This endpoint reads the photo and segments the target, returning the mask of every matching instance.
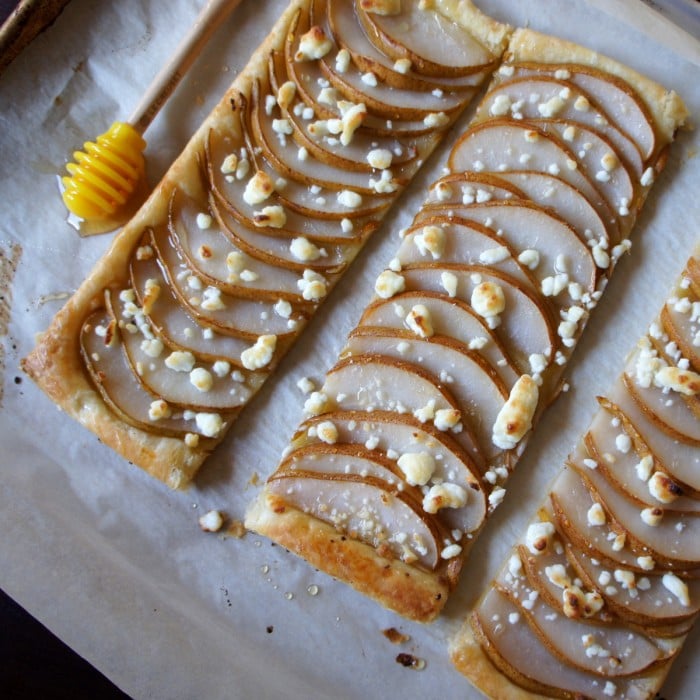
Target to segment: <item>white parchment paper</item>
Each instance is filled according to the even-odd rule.
[[[398,246],[397,230],[406,225],[422,200],[425,186],[439,174],[449,143],[436,153],[271,380],[249,407],[188,492],[174,493],[129,465],[62,414],[19,371],[19,361],[62,303],[61,294],[73,291],[109,243],[110,235],[81,240],[67,224],[55,181],[71,151],[127,116],[197,13],[195,0],[124,0],[115,4],[73,0],[53,26],[34,42],[0,78],[0,249],[23,248],[12,289],[2,291],[12,313],[8,334],[1,338],[5,360],[0,428],[0,586],[135,698],[474,698],[479,696],[449,664],[447,642],[541,498],[546,486],[595,411],[595,395],[610,385],[626,354],[657,310],[700,234],[700,138],[695,131],[683,132],[635,230],[632,254],[623,260],[567,372],[571,389],[546,416],[508,488],[509,493],[480,538],[441,620],[427,627],[405,621],[253,534],[240,539],[201,532],[197,517],[214,507],[239,520],[259,487],[251,483],[271,472],[300,418],[303,397],[295,382],[305,376],[320,382],[370,296],[373,281]],[[695,118],[700,112],[700,48],[697,42],[638,0],[482,0],[481,7],[501,20],[554,33],[616,57],[681,93]],[[243,0],[147,132],[149,175],[154,183],[216,102],[285,6],[283,0]],[[664,690],[665,698],[692,698],[700,678],[690,661],[700,649],[700,634],[692,634]],[[408,670],[394,661],[399,652],[413,653],[427,662],[423,672]],[[381,633],[388,627],[400,628],[411,640],[395,647]]]

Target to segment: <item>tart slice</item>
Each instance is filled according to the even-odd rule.
[[[122,230],[105,256],[56,318],[22,367],[56,403],[126,458],[174,487],[185,486],[243,408],[261,386],[402,191],[497,64],[510,29],[486,17],[468,1],[457,4],[398,2],[354,3],[343,0],[294,0],[140,211]],[[458,65],[434,49],[434,25],[446,30],[451,46],[461,47]],[[411,29],[397,33],[397,28],[407,23]]]
[[[506,482],[544,408],[558,395],[563,370],[620,256],[629,248],[629,232],[685,112],[678,97],[623,66],[591,51],[527,30],[517,30],[469,129],[458,139],[449,156],[449,171],[429,188],[426,202],[405,231],[395,256],[377,279],[373,296],[321,390],[310,397],[304,408],[306,419],[292,439],[291,449],[249,512],[246,524],[403,615],[427,622],[440,612],[481,526],[506,495]],[[397,24],[360,13],[367,38],[400,60],[409,56],[396,48]],[[437,51],[412,62],[430,82]],[[650,647],[640,654],[635,669],[664,662]],[[455,52],[449,80],[466,80],[468,76]],[[496,604],[518,608],[513,592],[501,591]],[[654,399],[645,395],[634,399],[644,414]],[[532,638],[546,632],[540,614]],[[674,332],[683,327],[681,319],[673,319]],[[407,442],[407,427],[416,426]]]
[[[494,698],[650,698],[657,692],[700,610],[699,539],[700,493],[690,484],[700,468],[699,413],[694,410],[700,391],[700,366],[679,349],[679,338],[691,346],[697,331],[700,297],[691,282],[697,257],[693,257],[659,315],[628,357],[621,377],[599,401],[600,407],[590,426],[554,482],[543,505],[470,616],[467,624],[451,646],[454,663],[480,690]],[[672,312],[685,320],[670,331],[667,319]],[[686,331],[675,335],[679,326]]]

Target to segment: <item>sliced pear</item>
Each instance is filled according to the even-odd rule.
[[[440,213],[433,216],[420,214],[416,216],[417,223],[407,229],[395,257],[402,266],[434,260],[447,263],[457,263],[471,265],[481,265],[488,269],[494,269],[534,291],[539,291],[539,284],[531,271],[517,260],[520,252],[504,237],[497,234],[495,230],[478,222],[465,219],[457,215],[444,204],[434,204]],[[442,241],[437,250],[425,240],[431,236],[438,235]]]
[[[620,237],[617,219],[602,220],[599,213],[579,191],[560,177],[530,170],[499,172],[499,178],[517,187],[523,196],[537,202],[542,206],[552,209],[577,232],[582,240],[607,241],[615,244],[619,242]]]
[[[407,265],[402,271],[407,291],[423,290],[452,295],[446,288],[446,283],[451,291],[454,282],[455,297],[469,304],[474,289],[480,282],[489,281],[499,286],[504,294],[506,310],[501,316],[501,323],[493,331],[509,354],[516,362],[522,365],[533,355],[541,355],[545,358],[552,358],[559,343],[547,309],[535,295],[509,278],[499,274],[494,270],[478,266],[431,263]]]
[[[297,473],[310,473],[329,478],[336,478],[349,475],[370,478],[380,479],[390,486],[395,487],[403,481],[402,475],[394,463],[383,455],[368,449],[362,445],[342,444],[329,445],[321,442],[303,446],[286,455],[276,473],[280,475],[293,475]],[[412,496],[415,500],[420,500],[419,492],[406,484],[401,487],[413,491]]]
[[[485,322],[470,306],[458,299],[453,299],[435,292],[421,291],[413,291],[399,294],[387,300],[377,299],[369,304],[359,322],[359,326],[405,329],[407,316],[415,306],[422,305],[427,309],[431,319],[431,324],[436,335],[450,337],[463,345],[476,350],[495,368],[513,363],[504,347]],[[525,373],[530,370],[529,365],[520,367],[520,373]]]
[[[264,172],[275,185],[274,200],[288,211],[293,211],[302,216],[337,222],[348,217],[348,209],[337,200],[337,189],[328,189],[317,186],[311,186],[296,179],[284,178],[262,156],[253,154],[253,167]],[[225,202],[237,201],[240,207],[241,192],[253,174],[253,170],[244,178],[238,179],[235,174],[223,172],[224,164],[229,156],[233,154],[237,157],[240,150],[229,136],[211,130],[209,134],[206,147],[207,171],[211,188],[218,198]],[[352,219],[378,216],[389,206],[386,197],[377,197],[365,196],[361,206],[352,212]],[[332,229],[338,237],[347,238],[340,226]]]
[[[426,518],[420,511],[420,507],[412,502],[402,493],[376,477],[362,477],[350,475],[327,480],[308,472],[295,476],[277,472],[269,478],[266,486],[268,493],[275,494],[291,505],[321,520],[331,524],[347,536],[364,541],[386,554],[390,553],[396,558],[416,562],[432,570],[440,563],[441,535],[432,518]]]
[[[374,196],[376,192],[370,184],[366,173],[340,169],[313,159],[300,157],[300,149],[293,139],[275,132],[273,128],[273,119],[265,113],[264,106],[260,104],[261,86],[256,82],[252,89],[248,117],[250,132],[257,145],[262,149],[262,154],[271,165],[286,178],[296,179],[310,186],[316,186],[336,191],[350,190],[362,195]]]
[[[150,414],[152,404],[161,400],[159,396],[153,394],[143,387],[134,374],[122,348],[119,329],[112,326],[114,337],[113,342],[105,343],[105,336],[97,334],[96,329],[109,329],[112,319],[103,308],[90,314],[81,330],[81,353],[86,367],[95,386],[106,403],[117,415],[129,425],[142,430],[167,436],[184,438],[187,433],[201,433],[195,420],[185,420],[182,411],[175,407],[167,418],[167,411],[157,418]],[[235,417],[235,412],[223,417],[221,432],[225,431],[228,425]]]
[[[194,270],[205,285],[213,285],[234,296],[254,296],[271,300],[285,299],[296,305],[308,306],[308,302],[303,299],[298,286],[299,274],[297,265],[290,269],[283,266],[276,266],[247,254],[239,247],[234,246],[231,236],[225,235],[218,223],[211,215],[209,207],[201,211],[182,196],[175,196],[171,204],[168,228],[171,242],[187,266]],[[198,223],[200,215],[204,216],[207,224],[203,229]]]
[[[530,626],[523,619],[520,610],[496,589],[490,589],[482,600],[470,619],[476,637],[494,665],[521,687],[546,696],[573,698],[578,696],[598,700],[608,700],[609,696],[604,693],[605,683],[601,683],[599,677],[564,663],[545,646]],[[615,684],[618,692],[627,694],[628,684],[635,682],[617,677]],[[556,678],[556,687],[549,684]]]
[[[409,331],[392,331],[388,329],[359,327],[351,333],[345,351],[352,356],[379,354],[409,362],[423,369],[439,380],[446,383],[458,404],[464,420],[468,421],[477,440],[488,458],[498,452],[491,439],[492,430],[498,415],[508,397],[512,384],[505,384],[503,378],[475,352],[460,348],[456,342],[453,347],[447,338],[420,339]],[[501,368],[514,383],[518,375],[508,366]]]
[[[502,178],[500,173],[467,171],[447,174],[435,181],[429,188],[427,203],[457,204],[469,204],[497,199],[525,198],[525,194],[521,189]]]
[[[638,453],[634,447],[625,453],[617,449],[616,440],[620,433],[619,428],[612,427],[610,417],[603,412],[599,412],[594,419],[590,430],[585,437],[585,449],[579,448],[572,457],[577,465],[583,466],[583,459],[591,459],[598,464],[596,469],[611,487],[617,490],[641,509],[659,507],[660,503],[649,492],[648,478],[642,478],[641,471],[644,459],[651,460],[650,474],[657,471],[651,454]],[[664,503],[663,507],[665,511],[690,513],[700,515],[700,500],[685,495],[681,484],[676,484],[670,476],[666,475],[668,479],[667,489],[674,492],[672,503]]]
[[[161,289],[157,299],[149,305],[147,320],[156,335],[168,346],[174,349],[191,351],[204,360],[212,362],[223,360],[237,366],[240,366],[240,355],[251,343],[246,339],[215,333],[210,327],[202,326],[182,307],[163,276],[156,260],[152,258],[141,260],[132,257],[131,266],[131,284],[139,305],[143,308],[150,279]]]
[[[256,387],[261,385],[263,377],[250,374],[245,382],[234,381],[230,375],[219,376],[208,363],[202,363],[196,356],[186,352],[188,358],[187,369],[183,369],[178,365],[168,363],[173,356],[182,356],[177,352],[171,353],[169,348],[155,356],[142,344],[147,338],[137,329],[121,334],[122,346],[134,374],[148,392],[166,401],[169,405],[198,412],[214,411],[225,412],[233,410],[245,404],[252,396]],[[116,323],[128,316],[123,313],[123,307],[111,299],[111,293],[106,291],[108,307]]]
[[[380,51],[371,43],[358,23],[352,4],[341,0],[326,0],[325,5],[329,27],[337,45],[347,50],[358,69],[364,73],[374,73],[382,82],[391,87],[431,92],[435,90],[462,90],[471,88],[483,79],[482,73],[471,74],[455,77],[433,76],[429,78],[413,72],[411,68],[406,71],[397,71],[395,61]],[[324,3],[318,0],[314,1],[314,9],[320,9]]]
[[[569,74],[567,80],[589,94],[594,95],[597,103],[608,117],[636,143],[645,159],[650,159],[659,147],[654,121],[645,105],[628,83],[611,74],[592,67],[574,64],[542,66],[538,65],[519,64],[516,68],[516,74],[521,75],[526,73],[546,71],[552,73],[562,70]]]
[[[292,311],[289,317],[281,316],[276,310],[276,304],[268,301],[249,299],[224,293],[217,287],[208,287],[196,284],[197,272],[181,262],[176,250],[168,243],[165,231],[157,230],[151,232],[151,245],[157,254],[171,289],[186,312],[203,325],[223,334],[232,335],[248,339],[254,342],[260,335],[276,335],[278,339],[292,335],[299,323],[304,321],[304,315],[297,311]],[[206,298],[210,298],[209,303],[203,304]]]
[[[426,217],[439,214],[475,221],[494,230],[500,238],[509,245],[517,257],[526,250],[532,249],[538,252],[539,263],[533,272],[540,281],[559,273],[567,274],[570,281],[578,284],[583,291],[594,292],[599,272],[590,249],[572,228],[561,219],[534,203],[526,200],[495,201],[479,204],[453,206],[432,204],[424,207],[416,218],[419,223]]]
[[[355,0],[355,9],[358,18],[368,37],[381,51],[394,60],[408,59],[418,74],[429,76],[462,76],[487,69],[495,60],[487,48],[475,38],[469,35],[459,26],[436,11],[420,3],[408,2],[402,4],[401,13],[385,15],[374,13],[364,8],[362,0]]]
[[[697,413],[691,409],[683,396],[675,392],[666,392],[655,386],[646,387],[638,385],[628,374],[626,380],[628,390],[637,402],[643,412],[662,430],[676,440],[696,447],[700,446],[700,426],[697,419]]]
[[[615,218],[606,200],[595,184],[577,165],[576,154],[562,141],[553,134],[549,134],[532,124],[494,118],[476,125],[459,138],[448,159],[448,164],[452,172],[472,170],[502,172],[526,169],[557,175],[581,193],[595,209],[603,221],[609,221]]]
[[[515,604],[542,644],[563,662],[586,673],[607,678],[620,678],[647,672],[668,658],[652,641],[622,625],[611,625],[603,627],[579,619],[574,620],[562,615],[552,615],[553,610],[539,597],[535,598],[531,605],[524,605],[522,600],[507,589],[499,590]],[[592,638],[601,651],[596,654],[586,653],[592,645],[586,646],[586,641]]]
[[[269,236],[243,224],[212,197],[210,201],[210,209],[221,229],[237,248],[250,257],[261,261],[272,268],[281,268],[288,271],[293,270],[302,273],[308,269],[329,275],[341,272],[347,264],[347,259],[353,257],[349,251],[357,248],[359,244],[349,242],[345,245],[329,243],[302,233],[296,236],[290,231],[284,231],[289,234],[289,238],[276,235]],[[303,245],[297,250],[294,245],[303,241]],[[259,229],[266,232],[268,229]]]
[[[431,423],[437,411],[450,410],[460,412],[458,404],[447,386],[440,383],[430,374],[421,368],[410,363],[379,355],[364,355],[342,359],[327,373],[322,392],[329,400],[328,411],[337,407],[342,410],[365,411],[369,414],[375,411],[390,411],[402,414],[416,415],[421,422]],[[452,431],[453,437],[482,470],[486,462],[476,438],[467,427],[460,423],[461,429],[457,432]]]
[[[415,121],[424,120],[438,114],[446,115],[450,120],[441,121],[439,128],[446,128],[457,116],[467,99],[471,98],[476,89],[472,87],[471,94],[465,91],[458,93],[445,93],[439,96],[426,92],[397,88],[388,89],[380,83],[366,80],[363,74],[351,63],[343,73],[339,72],[333,60],[326,56],[320,60],[320,69],[332,87],[344,94],[350,102],[364,104],[373,115],[390,120]]]
[[[298,62],[293,59],[296,49],[296,36],[308,29],[308,18],[298,14],[291,24],[285,43],[285,56],[288,76],[295,86],[296,92],[308,107],[313,108],[317,119],[339,118],[341,115],[337,105],[318,101],[321,85],[329,84],[317,61],[308,61]],[[360,129],[369,129],[378,134],[385,136],[417,136],[427,134],[433,130],[421,118],[413,120],[395,119],[387,119],[369,111]],[[339,94],[346,98],[350,97],[341,91]]]
[[[314,121],[305,120],[302,115],[305,104],[297,99],[280,111],[280,116],[288,120],[294,131],[294,139],[300,147],[306,148],[311,157],[335,167],[371,174],[374,170],[367,158],[368,153],[374,149],[385,149],[393,154],[392,165],[394,170],[409,172],[411,168],[415,171],[415,163],[418,151],[416,144],[400,140],[396,135],[384,136],[367,129],[355,129],[349,143],[344,143],[336,135],[325,133],[313,136],[310,128]],[[271,84],[272,94],[278,94],[287,77],[284,53],[271,54],[270,64]]]
[[[309,440],[318,440],[318,427],[329,420],[337,433],[337,441],[332,448],[362,445],[372,445],[372,451],[383,455],[392,461],[397,460],[404,454],[423,453],[430,455],[434,461],[435,470],[431,478],[434,483],[448,482],[456,484],[464,489],[467,494],[468,504],[461,508],[446,508],[438,511],[438,517],[445,521],[450,529],[458,529],[465,533],[473,532],[481,526],[486,514],[486,500],[478,474],[478,468],[453,438],[449,434],[436,429],[428,423],[420,423],[414,417],[387,412],[373,411],[370,416],[362,412],[344,411],[310,419],[302,425],[293,442],[296,446],[307,444]]]
[[[610,120],[596,104],[594,97],[566,81],[544,76],[531,76],[509,80],[491,88],[480,105],[476,119],[486,119],[489,115],[501,114],[508,104],[510,114],[528,120],[539,120],[545,118],[552,118],[566,122],[572,128],[564,139],[573,144],[578,123],[608,140],[615,150],[630,167],[639,179],[643,173],[644,165],[639,147],[614,124]]]
[[[692,367],[696,368],[700,367],[700,347],[693,344],[699,330],[697,322],[693,320],[693,314],[677,311],[669,304],[665,304],[661,312],[660,322],[670,341],[674,342],[680,351],[682,356],[690,361]],[[693,302],[697,301],[693,297]]]
[[[663,576],[652,572],[641,574],[635,574],[633,587],[625,589],[614,578],[615,571],[607,568],[584,550],[569,546],[568,552],[580,575],[584,576],[589,585],[596,587],[610,610],[621,619],[637,625],[656,627],[669,627],[682,624],[694,618],[700,609],[700,579],[685,580],[688,586],[691,603],[689,607],[682,605],[678,599],[669,592],[662,582]],[[601,581],[611,580],[612,584],[600,585]],[[607,591],[609,585],[614,586]]]
[[[697,474],[700,467],[700,458],[695,447],[676,440],[659,430],[657,423],[644,411],[628,391],[628,383],[620,379],[615,384],[609,395],[610,400],[617,406],[642,438],[648,449],[654,457],[655,462],[660,470],[669,475],[676,481],[682,485],[684,491],[700,492],[700,479]]]

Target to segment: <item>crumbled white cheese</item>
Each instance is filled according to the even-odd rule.
[[[290,245],[290,252],[296,259],[305,262],[314,261],[321,257],[322,253],[320,249],[306,238],[302,236],[293,239]]]
[[[435,471],[436,467],[434,456],[426,452],[418,453],[404,453],[398,458],[397,463],[399,467],[405,475],[407,483],[415,486],[428,484]]]
[[[679,577],[672,573],[666,573],[662,578],[662,582],[665,588],[670,592],[678,599],[682,606],[686,607],[690,607],[690,601],[688,587]]]
[[[224,424],[220,415],[215,413],[200,412],[196,414],[195,419],[196,424],[200,432],[207,437],[216,437],[221,430]]]
[[[434,332],[431,315],[428,308],[422,304],[418,304],[413,306],[411,310],[407,315],[405,321],[408,328],[421,338],[433,337]]]
[[[404,291],[405,287],[405,280],[403,276],[390,270],[384,270],[378,277],[375,284],[375,291],[378,296],[384,299],[390,298],[400,292]]]
[[[202,530],[206,532],[216,532],[220,530],[223,525],[224,520],[221,512],[217,510],[210,510],[199,518],[198,522]]]
[[[173,351],[165,360],[165,364],[168,368],[178,372],[190,372],[194,366],[195,362],[195,357],[190,351]]]
[[[163,419],[170,418],[172,414],[172,412],[167,402],[162,399],[151,401],[148,414],[151,421],[155,421]]]
[[[512,388],[508,399],[500,410],[493,427],[492,440],[495,445],[503,449],[513,449],[530,429],[538,401],[539,393],[537,382],[528,375],[522,375]]]
[[[525,543],[529,551],[533,554],[537,555],[545,553],[548,549],[550,545],[555,532],[553,523],[540,521],[529,525],[526,532]]]
[[[213,385],[213,378],[210,372],[203,368],[199,367],[193,369],[189,374],[191,384],[201,392],[206,392],[210,391]]]
[[[321,58],[328,54],[333,47],[333,43],[326,35],[323,29],[318,26],[312,26],[306,33],[301,36],[298,49],[295,55],[295,60],[298,61],[316,60]]]
[[[253,221],[256,226],[260,227],[283,228],[287,221],[285,209],[279,205],[272,205],[264,207],[260,212],[254,212]]]
[[[337,427],[331,420],[320,422],[316,427],[316,433],[318,438],[326,444],[334,444],[337,442],[339,433]]]
[[[431,486],[423,500],[423,508],[426,513],[434,514],[444,508],[460,508],[465,506],[467,502],[467,493],[464,488],[456,484],[447,483],[438,484]]]
[[[259,336],[255,344],[241,353],[241,362],[246,369],[253,370],[264,368],[271,362],[276,348],[277,340],[277,336],[268,334]]]
[[[275,190],[275,184],[270,176],[263,171],[257,171],[253,177],[248,182],[244,191],[243,196],[244,201],[250,205],[254,205],[259,204],[269,198]]]

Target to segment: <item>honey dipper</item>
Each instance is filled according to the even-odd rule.
[[[176,87],[212,34],[241,0],[207,0],[190,30],[167,65],[162,68],[129,118],[126,122],[117,121],[93,142],[84,143],[84,150],[73,152],[74,161],[65,166],[69,174],[61,178],[64,188],[61,196],[69,211],[84,222],[103,222],[112,228],[98,227],[92,232],[110,230],[118,225],[115,215],[124,208],[145,177],[145,162],[143,154],[146,144],[142,135]]]

